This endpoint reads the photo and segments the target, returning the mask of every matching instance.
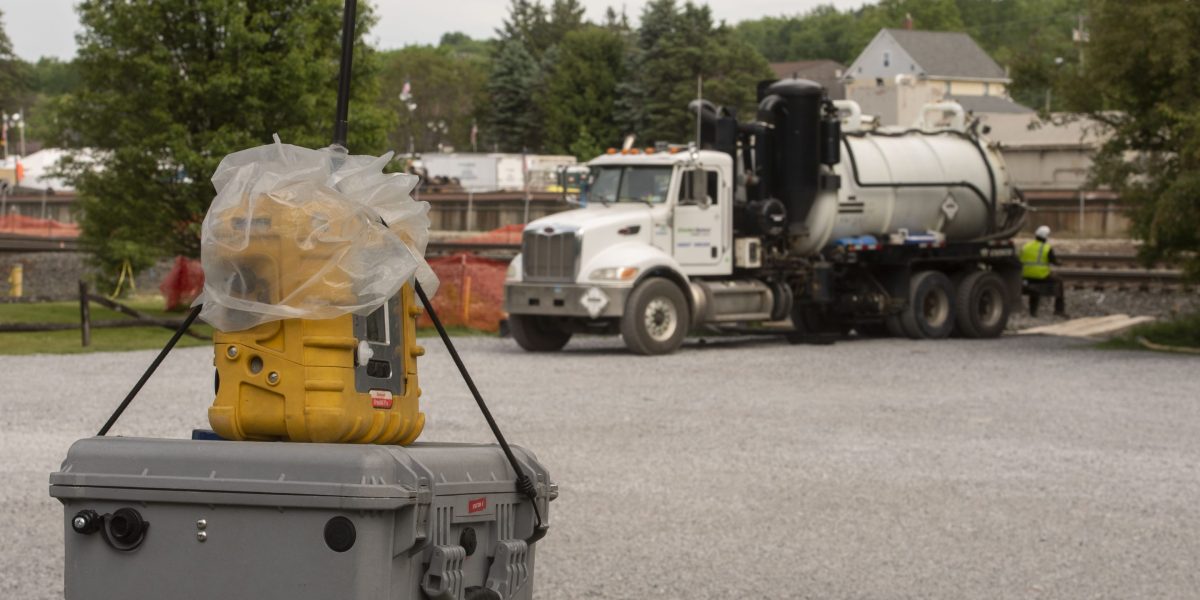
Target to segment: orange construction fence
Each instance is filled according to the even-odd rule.
[[[74,238],[79,236],[80,230],[78,224],[68,224],[50,219],[44,219],[16,214],[0,215],[0,233],[5,233],[29,236]]]
[[[431,300],[443,324],[447,326],[463,326],[484,331],[494,332],[498,330],[500,320],[503,316],[503,286],[508,263],[505,261],[481,258],[465,251],[449,256],[430,259],[429,264],[438,277],[440,284],[437,292]],[[417,324],[422,327],[431,326],[430,318],[425,313]]]

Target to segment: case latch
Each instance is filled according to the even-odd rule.
[[[460,546],[436,545],[433,550],[428,569],[422,580],[422,590],[432,600],[459,600],[463,596],[464,580],[462,568],[466,553],[465,549]]]

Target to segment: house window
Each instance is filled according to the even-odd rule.
[[[883,87],[884,83],[883,79],[881,78],[876,78],[876,83],[877,87]]]
[[[952,92],[952,88],[951,81],[946,81],[945,84],[945,95],[949,96]]]
[[[982,95],[986,96],[990,95],[990,85],[987,81],[984,84],[984,94]]]
[[[890,53],[888,52],[884,52],[883,57],[883,66],[885,67],[889,67],[890,65]]]

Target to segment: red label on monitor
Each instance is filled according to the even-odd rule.
[[[474,513],[482,511],[486,509],[486,496],[481,498],[473,499],[468,502],[468,513]]]
[[[372,407],[379,409],[391,409],[393,405],[393,393],[387,390],[375,390],[373,389],[369,391],[371,399]]]

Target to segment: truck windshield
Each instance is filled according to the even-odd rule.
[[[589,174],[586,194],[588,203],[639,202],[655,204],[665,202],[670,184],[672,167],[624,167],[606,166],[592,168]]]

